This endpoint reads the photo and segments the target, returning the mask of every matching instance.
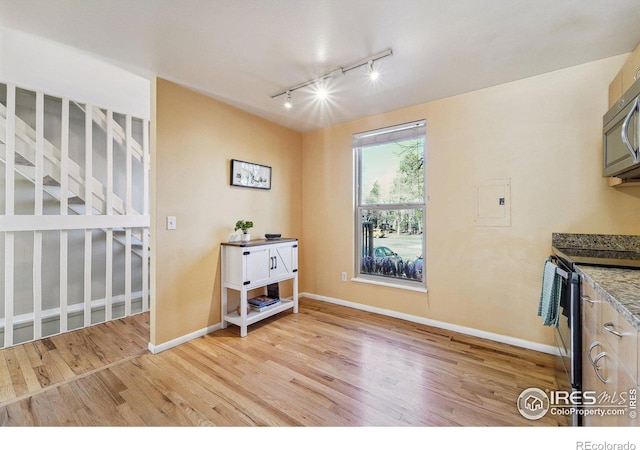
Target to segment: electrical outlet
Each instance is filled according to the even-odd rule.
[[[347,281],[347,274],[346,272],[342,272],[341,277],[342,281]]]
[[[174,216],[167,216],[167,230],[175,230],[176,228],[176,217]]]

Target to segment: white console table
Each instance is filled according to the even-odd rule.
[[[222,329],[229,323],[239,326],[241,338],[247,336],[247,326],[292,307],[294,313],[298,313],[298,239],[283,238],[272,240],[256,240],[245,242],[221,243],[221,315]],[[247,311],[248,299],[247,294],[250,290],[289,279],[293,279],[293,299],[281,299],[280,303],[272,306],[263,311]],[[240,314],[235,311],[228,311],[227,296],[229,288],[240,292]]]

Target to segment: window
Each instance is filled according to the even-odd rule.
[[[360,278],[400,285],[420,287],[426,285],[424,271],[425,239],[425,141],[426,125],[425,120],[353,135],[353,147],[357,160],[356,191],[356,272]]]

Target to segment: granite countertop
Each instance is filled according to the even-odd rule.
[[[552,233],[552,245],[557,248],[568,248],[586,250],[632,251],[640,252],[640,235],[614,235],[592,234],[564,233]]]
[[[582,273],[585,277],[587,282],[609,302],[626,320],[640,331],[640,270],[634,269],[601,267],[597,266],[577,265],[578,271]]]
[[[585,280],[611,304],[630,324],[640,331],[640,235],[613,235],[569,233],[552,233],[552,247],[571,255],[578,271],[583,275]]]

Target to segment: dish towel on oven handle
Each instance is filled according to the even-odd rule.
[[[538,311],[538,315],[544,319],[543,326],[558,326],[559,316],[559,306],[561,294],[561,289],[562,281],[560,276],[556,270],[557,266],[548,258],[544,265],[542,286]]]

